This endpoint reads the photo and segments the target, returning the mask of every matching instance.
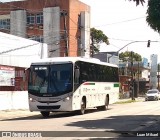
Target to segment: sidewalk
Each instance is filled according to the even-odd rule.
[[[40,112],[30,112],[30,111],[26,109],[27,110],[22,110],[18,109],[20,110],[2,110],[4,111],[0,110],[0,121],[3,120],[14,119],[18,118],[27,117],[31,116],[40,115]]]

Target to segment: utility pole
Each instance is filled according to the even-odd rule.
[[[134,95],[134,85],[133,72],[133,51],[131,51],[131,84],[132,88],[131,92],[133,92],[131,94],[132,100],[135,100]]]
[[[91,57],[93,57],[94,53],[94,42],[93,44],[94,40],[92,34],[91,37],[91,43],[92,41],[91,46]]]
[[[64,26],[64,33],[65,47],[65,56],[68,56],[68,51],[69,47],[68,42],[68,34],[67,29],[66,16],[68,15],[67,12],[68,11],[63,10],[61,15],[63,16]]]
[[[137,84],[137,97],[139,93],[139,76],[140,72],[139,71],[140,67],[139,64],[139,60],[138,63],[138,71]]]
[[[158,64],[158,91],[159,89],[159,70],[160,64]]]
[[[44,52],[43,47],[43,41],[41,44],[41,50],[40,59],[44,58],[43,57],[43,50]]]

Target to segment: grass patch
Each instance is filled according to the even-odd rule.
[[[134,100],[128,99],[130,100],[122,101],[118,101],[113,104],[123,104],[136,102],[138,101]]]

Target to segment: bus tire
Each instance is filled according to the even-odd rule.
[[[50,113],[49,111],[41,111],[40,114],[41,112],[42,116],[46,118],[47,117],[49,117]]]
[[[109,102],[109,98],[110,97],[106,96],[105,103],[106,104],[102,106],[98,106],[97,109],[103,111],[107,110],[108,108]]]
[[[81,102],[81,108],[82,109],[78,110],[78,114],[81,115],[85,114],[86,104],[84,97]]]

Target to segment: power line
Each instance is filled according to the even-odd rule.
[[[95,27],[99,27],[113,25],[123,23],[129,22],[141,19],[147,17],[145,16],[141,17],[138,17],[133,19],[123,20],[125,21],[120,21],[112,23],[101,25],[93,26]]]
[[[0,52],[0,55],[3,54],[7,53],[18,50],[30,47],[36,45],[40,44],[41,43],[37,43],[33,44],[21,47],[12,49],[5,51]]]

